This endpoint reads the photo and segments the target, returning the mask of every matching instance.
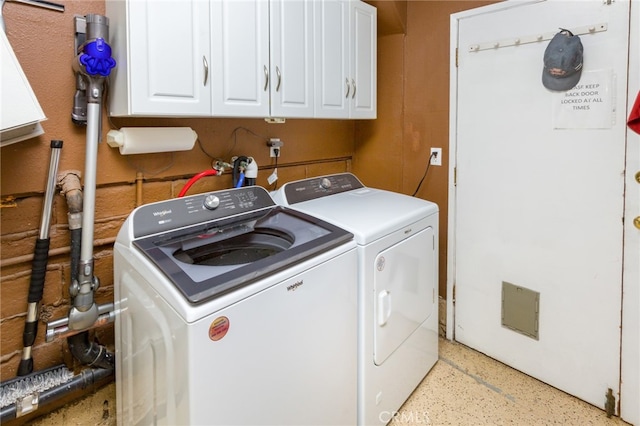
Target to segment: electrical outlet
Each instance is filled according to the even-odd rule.
[[[270,157],[274,158],[280,156],[282,147],[284,143],[278,138],[270,138],[266,145],[270,147]]]
[[[430,165],[438,166],[442,166],[442,148],[431,148],[430,155]]]

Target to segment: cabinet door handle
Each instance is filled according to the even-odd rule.
[[[276,92],[278,92],[281,85],[281,73],[278,66],[276,66],[277,81]]]
[[[269,81],[269,73],[267,68],[265,64],[264,68],[265,82],[264,89],[262,90],[266,91],[268,87]]]
[[[346,93],[345,98],[349,98],[350,91],[350,87],[349,80],[348,78],[345,79],[346,87]]]
[[[356,92],[356,85],[354,80],[352,79],[351,78],[353,88],[352,97],[351,95],[352,99],[355,98]]]
[[[204,75],[203,87],[204,86],[206,86],[208,79],[209,69],[208,62],[205,56],[203,56]]]

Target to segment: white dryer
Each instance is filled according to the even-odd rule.
[[[397,193],[366,187],[351,173],[342,173],[286,183],[272,195],[276,202],[329,222],[353,233],[357,242],[358,264],[358,425],[387,424],[436,362],[438,354],[438,207],[434,203]]]

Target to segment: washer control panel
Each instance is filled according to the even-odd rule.
[[[133,231],[136,238],[183,227],[268,208],[275,207],[275,202],[264,188],[257,186],[251,186],[194,195],[181,198],[177,198],[141,206],[133,212]]]
[[[291,205],[302,202],[357,189],[364,188],[364,186],[352,173],[343,173],[313,178],[288,183],[283,186],[284,195],[288,204]]]

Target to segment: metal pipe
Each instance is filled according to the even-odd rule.
[[[64,317],[47,323],[47,328],[45,338],[45,340],[48,344],[58,338],[74,336],[82,331],[74,330],[69,328],[69,317]],[[95,323],[90,326],[91,329],[115,322],[115,312],[113,303],[102,304],[97,305],[99,316]]]
[[[97,122],[100,118],[101,111],[99,104],[93,103],[88,104],[88,119],[86,135],[86,142],[85,169],[84,180],[82,234],[81,257],[81,261],[88,262],[93,260],[93,246],[95,207],[96,179],[96,171],[98,144],[98,129]]]
[[[49,254],[49,231],[57,173],[61,149],[63,144],[62,140],[52,140],[50,144],[51,150],[51,156],[49,170],[39,234],[35,247],[28,296],[27,315],[23,335],[23,353],[18,367],[17,376],[24,376],[30,374],[33,370],[32,346],[34,345],[37,333],[38,306],[43,296],[44,285]]]
[[[143,188],[144,176],[142,172],[137,172],[136,175],[136,207],[142,205]]]
[[[69,325],[71,329],[78,330],[86,329],[98,319],[98,311],[94,300],[93,293],[99,285],[99,281],[94,275],[93,245],[94,229],[96,181],[96,172],[98,140],[98,124],[96,120],[101,112],[99,103],[88,103],[88,111],[85,165],[83,203],[83,212],[81,246],[78,276],[78,280],[72,284],[71,295],[73,299],[73,306],[69,314]]]

